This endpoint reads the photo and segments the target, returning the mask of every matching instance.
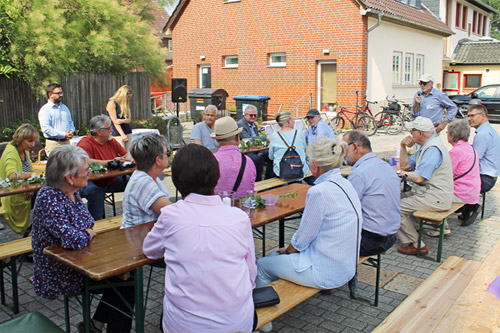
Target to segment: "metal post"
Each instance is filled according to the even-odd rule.
[[[279,248],[283,248],[284,246],[284,242],[285,234],[284,236],[285,230],[285,222],[284,218],[283,218],[279,220]]]
[[[135,306],[135,315],[136,323],[135,327],[137,333],[144,333],[144,319],[145,315],[144,311],[143,284],[143,271],[142,267],[138,267],[135,272],[134,277],[136,303]]]
[[[83,318],[84,322],[85,332],[90,332],[90,296],[89,277],[85,276],[84,279],[84,288],[82,297],[83,305]]]

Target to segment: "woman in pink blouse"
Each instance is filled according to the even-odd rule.
[[[211,152],[201,145],[189,144],[178,151],[172,164],[172,180],[184,199],[162,208],[160,217],[144,240],[143,251],[148,258],[155,259],[163,258],[166,265],[165,278],[165,291],[162,323],[164,332],[251,332],[256,326],[256,318],[252,296],[256,274],[254,242],[249,217],[239,208],[225,206],[219,196],[213,194],[219,177],[219,169],[217,161]]]

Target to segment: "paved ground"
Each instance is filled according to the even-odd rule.
[[[330,295],[319,294],[298,306],[273,322],[274,332],[370,332],[426,278],[440,265],[428,260],[402,255],[395,250],[399,244],[397,244],[383,256],[383,273],[379,307],[374,307],[357,300],[351,300],[346,286],[337,289]],[[443,260],[452,255],[483,261],[492,248],[500,239],[500,214],[496,207],[500,202],[500,185],[496,185],[487,195],[485,219],[465,228],[460,227],[457,218],[450,219],[452,234],[445,239],[443,256]],[[13,315],[9,307],[0,305],[0,323],[31,311],[40,311],[50,318],[61,327],[64,327],[64,315],[62,298],[51,301],[36,296],[28,280],[32,273],[32,263],[24,263],[19,280],[21,314]],[[146,316],[146,332],[160,332],[158,325],[162,308],[163,286],[163,272],[156,267],[152,274],[152,280]],[[374,269],[362,267],[359,272],[359,294],[371,298],[374,291]],[[392,136],[378,134],[370,138],[375,151],[393,151],[404,135]],[[272,223],[266,227],[268,239],[268,252],[276,247],[278,236],[277,223]],[[71,313],[72,331],[76,331],[75,324],[82,320],[81,310],[77,302],[73,301]],[[2,230],[0,234],[1,243],[18,237],[9,230]],[[430,250],[430,254],[434,255],[437,248],[437,240],[423,237]],[[6,277],[7,304],[12,304],[10,278]],[[287,222],[289,226],[297,227],[299,220]],[[287,241],[291,237],[293,230],[287,229]],[[173,186],[166,178],[165,181],[172,193]],[[256,240],[257,252],[261,249],[261,242]],[[149,268],[145,268],[145,285],[149,272]],[[121,207],[119,203],[119,214],[121,214]],[[500,126],[494,125],[499,131]],[[108,215],[112,215],[109,208]]]

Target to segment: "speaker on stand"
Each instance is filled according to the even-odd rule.
[[[177,119],[179,116],[179,103],[183,103],[187,102],[187,79],[185,78],[172,78],[171,84],[172,90],[172,102],[176,103],[177,105],[176,111],[177,113]]]

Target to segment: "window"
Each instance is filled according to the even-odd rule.
[[[462,29],[466,30],[464,29],[466,29],[467,19],[467,12],[468,8],[466,6],[462,6],[462,21],[461,23]]]
[[[393,85],[400,85],[401,83],[401,60],[402,56],[401,52],[395,52],[393,53],[392,72],[392,79]]]
[[[475,33],[477,32],[476,25],[477,27],[477,12],[475,11],[473,11],[472,29],[472,32]]]
[[[172,41],[170,38],[167,43],[168,51],[168,52],[172,52]]]
[[[412,77],[413,71],[413,54],[405,54],[405,65],[404,70],[405,68],[404,77],[404,83],[407,84],[413,84],[413,75]]]
[[[483,36],[485,36],[486,27],[487,21],[487,17],[486,14],[483,18],[483,26],[481,34]]]
[[[286,65],[286,53],[270,53],[269,56],[269,66],[272,67],[285,67]]]
[[[460,28],[461,26],[461,17],[462,5],[459,3],[457,3],[456,8],[456,19],[455,17],[456,22],[455,23],[456,27]]]
[[[238,68],[238,57],[237,55],[234,55],[230,56],[224,56],[224,68]]]
[[[422,55],[417,55],[415,61],[415,75],[417,81],[420,77],[421,77],[424,72],[424,56]]]
[[[464,88],[479,88],[481,85],[481,79],[482,75],[480,74],[464,74]]]
[[[483,21],[483,15],[478,13],[477,27],[476,31],[477,29],[477,34],[480,35],[481,35],[481,33],[483,29],[482,25]]]

